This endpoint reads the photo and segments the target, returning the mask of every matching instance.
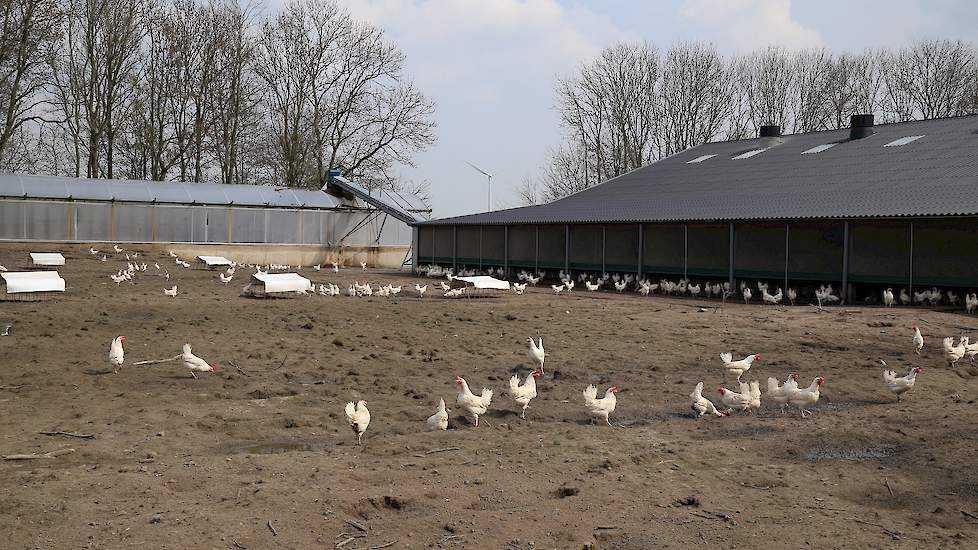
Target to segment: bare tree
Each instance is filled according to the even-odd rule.
[[[885,71],[887,89],[891,107],[899,119],[932,119],[960,114],[960,106],[968,88],[975,78],[977,61],[975,48],[961,41],[932,40],[919,42],[889,57]]]
[[[61,13],[57,3],[53,0],[0,0],[0,18],[2,25],[0,32],[0,167],[4,166],[7,151],[27,123],[44,121],[44,106],[48,99],[46,89],[50,81],[49,77],[50,67],[48,60],[57,44]]]
[[[745,70],[741,75],[745,80],[745,86],[755,128],[770,124],[776,124],[788,129],[792,89],[795,84],[796,76],[789,52],[781,47],[770,46],[747,57],[745,61]]]
[[[659,156],[666,156],[714,139],[719,136],[732,110],[732,87],[731,68],[726,66],[716,47],[693,43],[681,43],[670,48],[666,55],[661,86],[661,100],[662,126],[659,135]]]
[[[828,128],[831,118],[831,104],[830,97],[832,81],[834,74],[831,54],[823,49],[799,51],[795,53],[793,70],[795,74],[792,91],[791,114],[792,132],[809,132]]]

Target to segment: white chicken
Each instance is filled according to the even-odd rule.
[[[522,385],[520,384],[518,376],[515,374],[509,379],[509,394],[517,404],[522,406],[520,418],[525,420],[525,412],[528,407],[531,400],[537,396],[536,383],[536,379],[543,373],[539,370],[533,370],[526,377]]]
[[[892,306],[895,302],[895,297],[892,288],[886,288],[882,293],[882,298],[884,306],[888,308]]]
[[[172,297],[176,297],[178,294],[177,285],[174,285],[172,288],[168,289],[163,289],[163,291],[164,295]]]
[[[895,371],[887,369],[883,371],[883,376],[884,384],[889,391],[895,394],[899,403],[903,393],[910,391],[914,387],[917,374],[923,371],[921,367],[913,367],[906,375],[901,377],[897,377]],[[887,366],[885,362],[881,360],[882,365],[885,367]]]
[[[919,355],[924,345],[924,340],[922,336],[921,332],[918,326],[913,326],[913,330],[912,343],[915,354]]]
[[[448,291],[451,290],[451,287],[447,284],[445,282],[441,281],[440,283],[439,281],[440,289],[444,291]]]
[[[616,282],[615,281],[614,286],[617,292],[622,293],[625,289],[627,285],[627,281],[619,281],[621,282]]]
[[[337,263],[336,262],[332,262],[332,269],[334,273],[338,273],[339,269],[339,267]]]
[[[459,407],[463,410],[477,428],[480,415],[484,415],[490,406],[493,393],[492,389],[483,388],[480,396],[475,395],[471,392],[467,383],[462,377],[456,375],[456,384],[460,386],[460,390],[457,395],[456,402]]]
[[[181,358],[184,367],[188,368],[193,378],[197,379],[195,372],[211,372],[216,371],[216,368],[192,353],[192,347],[188,342],[183,345]]]
[[[600,283],[593,283],[593,284],[589,281],[585,281],[585,286],[587,290],[592,292],[600,289]]]
[[[120,253],[123,252],[123,249],[121,248],[116,244],[113,245],[113,249],[116,253]]]
[[[588,385],[582,392],[585,404],[591,418],[592,424],[595,419],[603,419],[610,426],[612,426],[609,419],[610,414],[615,411],[617,400],[616,395],[619,390],[618,386],[614,385],[607,389],[603,398],[597,398],[597,391],[596,387],[592,385]]]
[[[738,382],[740,382],[741,376],[748,371],[749,371],[754,361],[761,359],[761,354],[752,354],[743,359],[733,362],[731,353],[721,353],[719,357],[720,357],[723,363],[723,367],[728,373],[736,376]]]
[[[370,413],[366,406],[367,402],[364,400],[360,400],[355,403],[351,402],[347,403],[345,407],[345,414],[352,430],[357,436],[357,444],[361,445],[362,436],[365,432],[370,422]]]
[[[713,402],[703,397],[702,392],[704,384],[701,380],[696,386],[694,390],[690,395],[691,401],[691,409],[700,417],[701,417],[708,413],[720,417],[728,416],[728,413],[717,410]]]
[[[514,293],[517,295],[523,295],[525,292],[527,285],[527,283],[514,283],[512,288],[513,288]]]
[[[748,412],[752,414],[761,407],[761,394],[758,380],[749,381],[748,388],[749,386],[749,407]]]
[[[795,301],[797,298],[797,293],[795,289],[791,288],[789,288],[787,292],[787,297],[789,301],[789,304],[793,306]]]
[[[747,304],[748,304],[752,298],[752,293],[749,287],[744,287],[742,290],[742,294],[746,305]]]
[[[969,314],[973,314],[978,306],[978,294],[970,293],[965,295],[966,312]]]
[[[815,406],[820,396],[820,388],[825,382],[824,377],[816,377],[808,388],[802,389],[798,389],[789,399],[790,403],[798,407],[801,413],[802,418],[805,418],[813,413],[805,407]]]
[[[551,285],[551,287],[555,295],[559,295],[564,289],[564,285]]]
[[[316,264],[312,266],[312,269],[317,272],[321,270],[321,264]]]
[[[911,297],[907,292],[906,288],[901,288],[899,294],[899,300],[902,305],[909,305],[911,302]]]
[[[416,284],[415,286],[415,290],[418,294],[419,298],[423,298],[424,294],[427,290],[428,286],[427,284],[423,286]]]
[[[444,399],[442,397],[439,401],[439,406],[435,413],[426,419],[426,429],[430,431],[440,430],[442,431],[447,430],[448,427],[449,415],[447,411]]]
[[[225,276],[225,274],[220,272],[219,277],[220,281],[226,286],[232,281],[233,277],[233,275]]]
[[[121,335],[115,338],[110,345],[110,348],[108,357],[110,365],[113,367],[113,372],[117,372],[124,362],[124,352],[123,345],[126,337]]]
[[[529,344],[527,353],[530,360],[539,364],[539,368],[541,375],[544,374],[544,364],[546,353],[542,341],[542,337],[538,337],[538,342],[534,342],[533,338],[528,336],[527,340]]]
[[[779,404],[783,415],[785,405],[789,402],[792,395],[797,391],[798,387],[797,381],[798,377],[798,373],[791,373],[785,381],[783,385],[779,385],[778,380],[772,377],[768,377],[768,384],[767,397]]]
[[[365,262],[360,262],[361,269],[364,273],[367,269],[367,263]]]
[[[963,358],[966,352],[969,341],[968,337],[962,337],[956,346],[952,337],[946,337],[943,341],[943,349],[942,349],[944,358],[948,363],[949,367],[954,367],[956,362]]]
[[[721,403],[728,414],[735,409],[743,412],[748,410],[750,406],[750,390],[748,384],[741,382],[741,392],[735,392],[729,389],[722,387],[718,388]]]

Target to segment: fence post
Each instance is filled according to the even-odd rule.
[[[849,222],[847,219],[844,223],[844,238],[843,261],[842,284],[842,288],[840,291],[842,302],[846,303],[849,296],[849,274],[850,252],[850,231]]]
[[[729,222],[729,240],[728,247],[729,245],[728,262],[728,282],[731,288],[730,290],[733,291],[735,282],[734,273],[735,247],[735,231],[733,222]]]

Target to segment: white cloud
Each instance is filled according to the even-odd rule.
[[[803,48],[823,45],[822,38],[817,31],[807,28],[792,17],[790,0],[685,0],[679,10],[680,15],[692,24],[699,26],[715,35],[719,45],[740,51],[748,51],[771,44],[777,44],[792,48]]]

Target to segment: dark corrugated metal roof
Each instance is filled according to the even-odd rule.
[[[685,221],[965,215],[978,215],[978,116],[961,117],[878,125],[874,135],[850,142],[848,129],[786,135],[779,144],[747,159],[733,160],[735,155],[767,145],[761,138],[703,144],[608,181],[590,189],[547,204],[437,220],[424,224],[477,225]],[[883,148],[885,144],[905,136],[924,134],[922,138],[903,146]],[[840,141],[836,146],[815,154],[800,154],[814,146]],[[717,156],[691,165],[687,161],[710,153]]]

